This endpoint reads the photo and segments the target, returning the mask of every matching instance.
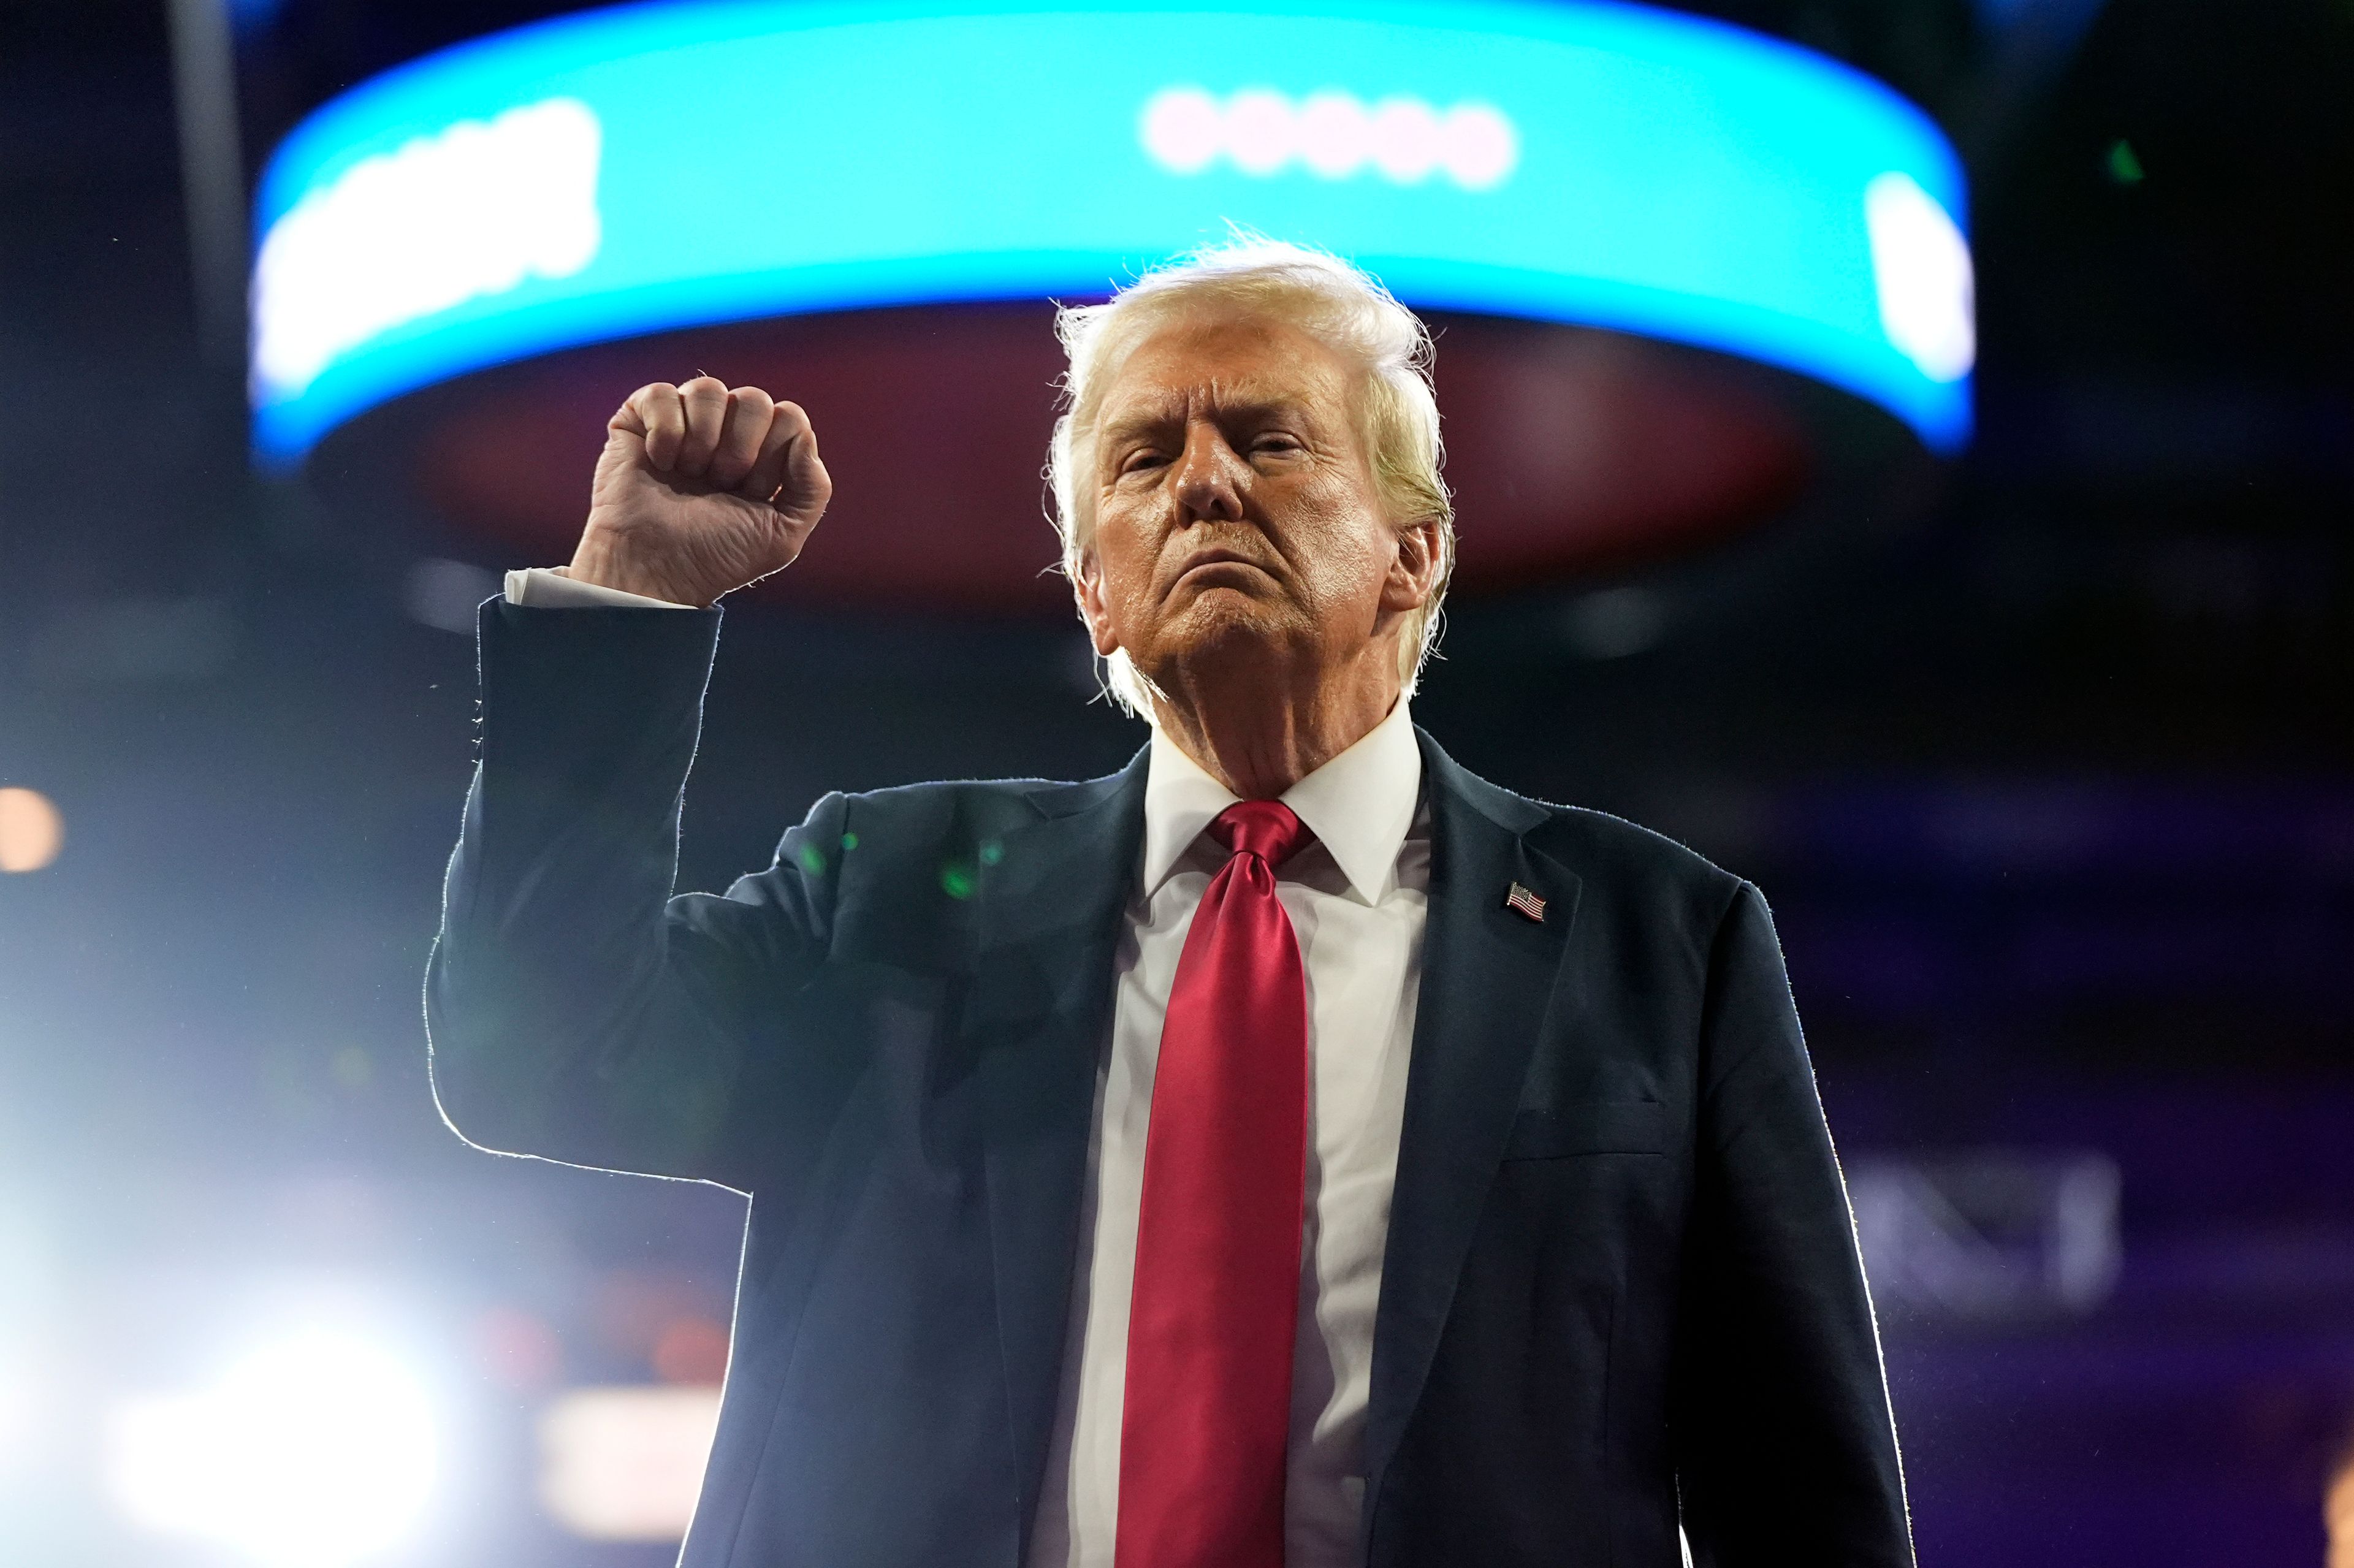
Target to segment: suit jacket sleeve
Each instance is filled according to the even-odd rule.
[[[1768,913],[1755,889],[1742,883],[1712,941],[1702,1015],[1695,1184],[1676,1353],[1674,1436],[1684,1529],[1700,1568],[1802,1563],[1823,1568],[1891,1568],[1914,1562],[1899,1459],[1876,1334],[1848,1202]]]
[[[493,599],[480,611],[481,751],[446,881],[441,927],[427,969],[425,1000],[434,1093],[446,1120],[477,1146],[590,1166],[752,1185],[746,1079],[773,1067],[791,997],[825,957],[845,802],[830,795],[783,842],[770,868],[738,881],[726,895],[673,895],[681,808],[721,615],[665,609],[528,609]]]

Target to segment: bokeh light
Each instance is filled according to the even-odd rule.
[[[574,1391],[552,1405],[540,1424],[543,1465],[539,1488],[542,1505],[563,1528],[588,1540],[670,1542],[682,1537],[694,1509],[718,1420],[719,1391],[715,1387],[611,1387]]]
[[[64,835],[62,814],[48,798],[29,788],[0,788],[0,873],[27,873],[50,865],[62,849]]]

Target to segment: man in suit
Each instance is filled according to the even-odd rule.
[[[1675,1564],[1910,1564],[1899,1459],[1850,1213],[1766,906],[1753,887],[1669,842],[1607,816],[1528,800],[1467,773],[1410,721],[1409,701],[1453,554],[1423,326],[1362,272],[1319,252],[1253,241],[1199,254],[1061,322],[1073,364],[1051,457],[1066,563],[1087,633],[1151,740],[1121,772],[1086,783],[952,782],[822,799],[763,870],[720,895],[672,895],[679,813],[725,593],[791,561],[831,495],[810,423],[798,407],[709,379],[641,388],[612,419],[579,551],[563,572],[517,573],[481,614],[482,747],[426,986],[436,1094],[453,1127],[484,1148],[724,1184],[751,1195],[733,1356],[686,1568],[964,1564],[1008,1568],[1282,1568]]]

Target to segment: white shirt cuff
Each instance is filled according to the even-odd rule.
[[[508,602],[520,606],[555,609],[612,606],[691,609],[697,608],[570,578],[565,567],[514,569],[505,573],[504,595]]]

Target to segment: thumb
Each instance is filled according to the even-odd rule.
[[[819,454],[814,432],[809,432],[793,443],[789,452],[787,471],[779,501],[789,501],[813,512],[823,508],[832,492],[830,476]]]
[[[830,479],[820,457],[815,434],[804,412],[796,404],[779,403],[759,454],[741,493],[772,503],[781,510],[812,513],[822,510],[831,493]]]

